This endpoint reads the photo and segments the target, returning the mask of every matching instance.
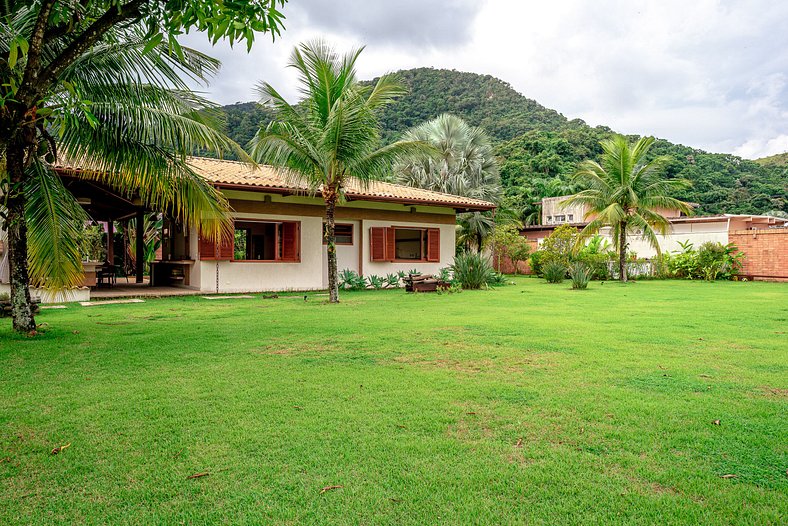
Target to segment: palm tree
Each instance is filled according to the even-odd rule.
[[[622,282],[627,282],[626,267],[627,233],[637,229],[659,254],[660,249],[657,234],[666,235],[670,229],[670,222],[657,211],[663,209],[676,209],[688,215],[692,213],[690,206],[684,202],[669,196],[673,191],[688,188],[689,182],[683,179],[666,179],[663,175],[666,165],[671,159],[665,155],[648,161],[645,155],[656,140],[652,137],[643,137],[632,146],[625,137],[618,135],[600,143],[603,150],[601,162],[585,160],[573,176],[574,180],[583,184],[588,188],[561,202],[565,206],[579,204],[587,206],[587,217],[595,216],[581,232],[580,239],[596,233],[603,227],[610,226],[614,244],[619,256],[619,275]]]
[[[433,147],[434,151],[410,158],[397,164],[395,171],[397,181],[402,184],[467,197],[496,202],[500,200],[502,191],[498,166],[490,140],[482,128],[469,126],[463,119],[450,114],[443,114],[406,132],[404,140],[425,142]],[[484,239],[494,230],[495,220],[490,213],[473,212],[458,216],[459,231],[458,242],[468,248],[473,244],[481,252]]]
[[[381,148],[377,112],[406,92],[394,75],[382,75],[374,86],[359,85],[356,76],[355,65],[363,47],[341,55],[323,41],[318,40],[298,45],[293,52],[288,65],[297,70],[304,99],[297,105],[291,105],[269,83],[262,83],[258,88],[264,104],[270,104],[276,112],[276,118],[252,140],[252,155],[256,161],[282,168],[293,182],[304,183],[315,193],[320,193],[325,203],[326,219],[324,234],[328,256],[329,297],[332,304],[338,302],[338,283],[335,238],[335,208],[342,199],[347,182],[353,177],[364,184],[388,174],[392,163],[402,155],[423,150],[426,146],[416,141],[399,141]]]
[[[231,230],[228,205],[222,195],[187,165],[187,155],[202,151],[242,153],[241,149],[215,128],[218,121],[209,115],[212,105],[191,91],[184,77],[201,82],[218,72],[219,62],[187,47],[174,54],[166,43],[151,43],[140,24],[109,29],[95,45],[80,55],[54,79],[31,117],[42,123],[33,129],[38,137],[22,159],[12,147],[0,150],[0,208],[9,236],[13,326],[19,332],[33,332],[36,327],[31,309],[29,285],[61,289],[77,284],[83,279],[78,237],[88,217],[53,169],[63,163],[81,167],[69,175],[106,185],[121,194],[141,199],[141,205],[168,213],[185,224],[198,227],[207,237],[217,237]],[[2,21],[0,30],[7,33],[22,33],[31,22],[22,15]],[[52,53],[68,44],[68,33],[62,33],[47,44]],[[8,45],[4,38],[0,47]]]

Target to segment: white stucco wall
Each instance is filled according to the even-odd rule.
[[[670,234],[663,236],[658,236],[660,247],[663,252],[678,252],[682,251],[680,243],[690,241],[696,249],[703,243],[708,241],[717,242],[724,244],[728,244],[728,224],[726,220],[709,222],[690,222],[674,224]],[[638,258],[651,258],[656,256],[656,251],[640,236],[628,234],[629,250],[637,254]],[[599,231],[612,245],[613,241],[608,228]]]
[[[322,271],[322,218],[315,217],[257,214],[244,213],[242,219],[301,221],[301,261],[297,263],[263,262],[197,261],[191,277],[191,286],[207,292],[217,292],[217,262],[218,264],[218,292],[244,292],[298,290],[317,290],[323,288]],[[195,246],[192,254],[198,254]]]
[[[449,265],[453,262],[455,251],[456,225],[422,223],[402,221],[387,221],[365,220],[360,230],[363,235],[361,247],[362,255],[363,275],[368,276],[373,274],[383,276],[389,273],[395,273],[399,271],[407,271],[414,269],[426,274],[435,274],[440,269]],[[370,262],[369,229],[373,227],[387,227],[389,226],[412,226],[416,228],[440,228],[440,262],[435,262]]]
[[[42,304],[63,303],[85,301],[90,301],[90,289],[86,287],[81,287],[60,291],[52,291],[44,289],[30,288],[31,296],[41,298]],[[0,283],[0,294],[10,294],[10,285],[6,283]]]

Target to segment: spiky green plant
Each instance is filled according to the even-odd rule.
[[[558,261],[550,261],[543,266],[543,274],[548,283],[554,284],[563,282],[567,273],[567,267],[562,263]]]
[[[644,239],[659,253],[660,249],[657,234],[668,234],[671,222],[657,211],[663,209],[676,209],[688,215],[692,213],[690,205],[669,195],[674,192],[689,187],[689,182],[683,179],[669,179],[664,177],[664,172],[670,157],[662,156],[648,160],[647,153],[656,140],[652,137],[643,137],[632,146],[625,137],[618,135],[600,143],[603,150],[601,163],[589,160],[583,162],[573,177],[576,182],[585,185],[586,189],[563,201],[564,206],[579,204],[588,207],[586,217],[592,219],[581,233],[581,238],[598,233],[601,228],[610,226],[615,248],[618,252],[620,281],[627,282],[626,265],[627,233],[638,230]]]
[[[426,145],[416,141],[399,141],[380,148],[380,129],[376,114],[404,93],[405,89],[394,75],[382,75],[374,86],[361,85],[357,80],[355,66],[363,47],[341,55],[323,41],[317,40],[296,46],[288,64],[297,71],[303,102],[293,106],[270,84],[262,83],[258,89],[264,103],[272,105],[277,116],[266,128],[259,131],[252,141],[252,154],[257,161],[282,168],[294,182],[305,183],[312,191],[321,195],[326,205],[326,220],[324,232],[328,256],[329,302],[339,302],[335,237],[335,210],[350,180],[354,179],[364,185],[389,173],[392,165],[403,154],[422,151]]]
[[[588,265],[582,262],[573,262],[569,267],[569,274],[572,284],[572,289],[583,290],[587,288],[593,274],[592,268]]]

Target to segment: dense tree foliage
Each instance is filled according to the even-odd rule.
[[[569,178],[580,162],[587,159],[598,160],[602,152],[599,142],[613,136],[614,131],[604,126],[592,127],[579,119],[569,120],[557,112],[521,95],[504,82],[491,76],[456,71],[419,68],[397,73],[410,91],[398,103],[385,109],[381,115],[382,137],[385,142],[390,142],[409,129],[444,113],[456,114],[471,125],[484,128],[497,147],[502,181],[509,205],[520,209],[524,222],[538,221],[538,202],[541,197],[574,192]],[[783,156],[762,164],[727,154],[714,154],[658,139],[648,154],[653,157],[665,155],[673,158],[666,172],[668,178],[686,178],[693,186],[675,197],[700,204],[698,214],[737,213],[762,213],[772,210],[788,210],[788,167]],[[227,106],[230,136],[242,145],[248,141],[245,120],[237,114],[246,110],[248,105]],[[250,118],[266,122],[268,117],[263,108],[250,109]],[[235,118],[240,123],[236,129]]]

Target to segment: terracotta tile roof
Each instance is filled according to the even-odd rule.
[[[221,160],[199,157],[194,157],[188,161],[195,171],[216,185],[222,187],[247,187],[251,190],[257,189],[288,193],[309,193],[308,187],[283,171],[270,166],[262,166],[254,168],[242,162]],[[416,205],[420,204],[478,211],[495,209],[495,205],[491,202],[379,181],[374,181],[364,185],[352,178],[345,190],[347,200],[384,201]]]

